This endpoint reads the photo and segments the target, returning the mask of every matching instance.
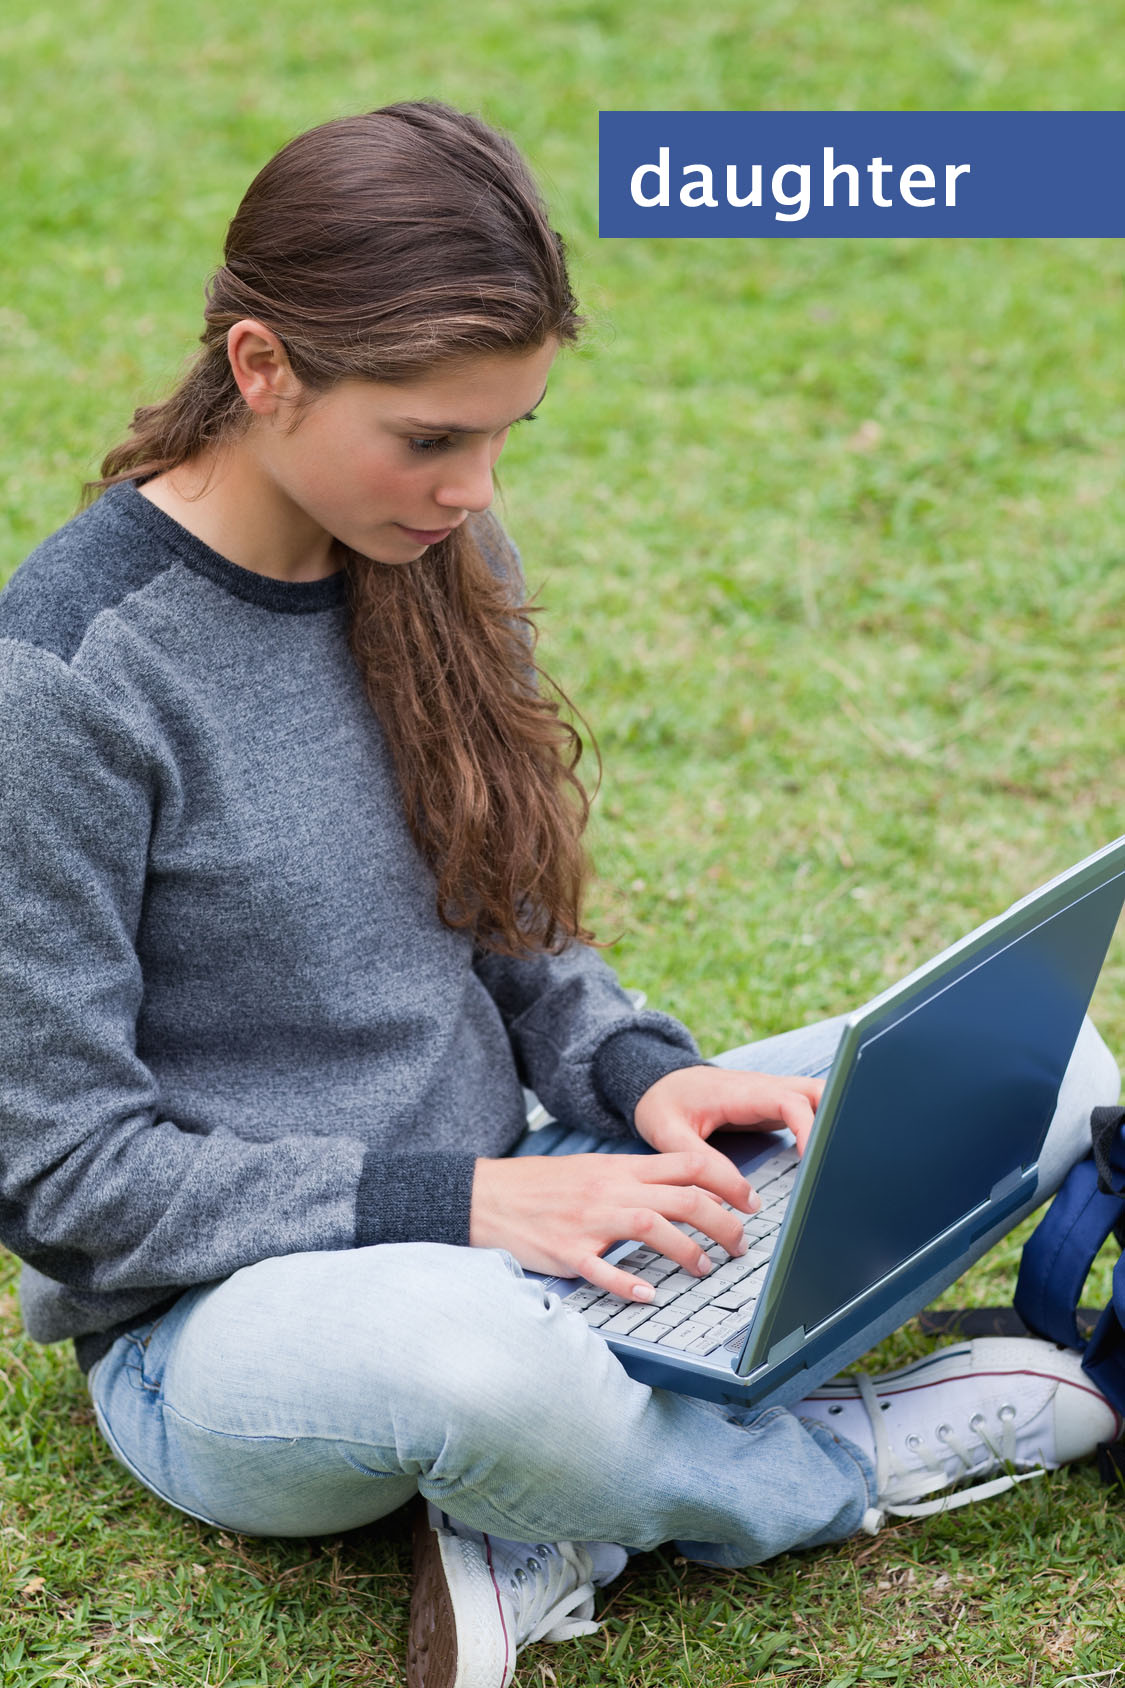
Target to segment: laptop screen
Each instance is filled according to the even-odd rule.
[[[987,1206],[1018,1184],[1020,1171],[1034,1166],[1055,1106],[1057,1093],[1125,895],[1125,874],[1043,916],[1021,933],[1003,929],[983,948],[860,1018],[858,1053],[833,1117],[825,1149],[807,1170],[815,1179],[795,1236],[786,1239],[779,1294],[768,1297],[767,1326],[752,1345],[758,1354],[800,1326],[807,1334],[976,1212],[982,1214],[974,1234],[992,1223]]]

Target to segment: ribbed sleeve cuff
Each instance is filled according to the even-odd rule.
[[[667,1073],[702,1064],[699,1055],[669,1042],[654,1032],[626,1027],[602,1043],[594,1056],[592,1074],[595,1087],[604,1105],[619,1114],[635,1137],[634,1115],[637,1104],[648,1089]]]
[[[477,1156],[460,1152],[389,1156],[373,1149],[364,1158],[356,1198],[356,1247],[386,1242],[429,1241],[468,1246],[472,1187]]]

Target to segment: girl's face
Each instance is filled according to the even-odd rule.
[[[487,509],[493,498],[492,472],[513,424],[530,416],[543,396],[558,343],[553,339],[533,352],[481,354],[404,385],[350,378],[309,402],[295,420],[288,404],[258,416],[245,441],[282,505],[281,513],[315,544],[322,535],[340,541],[360,554],[387,565],[412,561],[475,512]]]

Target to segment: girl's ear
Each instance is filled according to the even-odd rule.
[[[290,405],[299,395],[300,385],[293,373],[284,347],[279,337],[265,325],[253,319],[244,319],[234,324],[228,332],[227,341],[228,357],[234,378],[249,409],[256,415],[269,416]]]

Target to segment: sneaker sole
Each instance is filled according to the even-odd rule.
[[[514,1649],[510,1649],[494,1581],[477,1554],[465,1554],[463,1545],[453,1533],[431,1528],[426,1501],[419,1501],[414,1525],[414,1579],[407,1653],[407,1688],[508,1688],[514,1667]]]

